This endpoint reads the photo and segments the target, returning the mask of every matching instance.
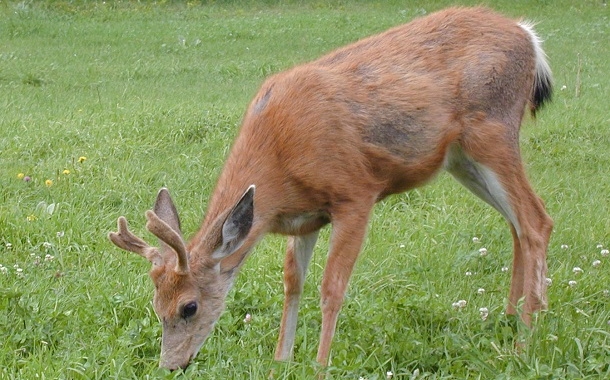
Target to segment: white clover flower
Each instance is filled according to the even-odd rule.
[[[251,322],[252,316],[251,318],[251,314],[248,313],[248,315],[247,313],[243,321],[244,323],[248,323]]]
[[[472,272],[471,271],[467,271],[466,273],[465,271],[465,276],[472,276]]]
[[[475,243],[479,243],[480,241],[481,240],[477,237],[475,235],[472,239],[472,242]]]
[[[484,247],[483,247],[479,249],[480,256],[484,257],[485,256],[486,256],[488,252],[486,248]]]
[[[7,274],[8,272],[8,268],[4,267],[5,266],[0,265],[0,273]]]
[[[60,231],[56,233],[57,238],[61,238],[64,237],[65,234],[64,231]]]
[[[483,288],[479,288],[477,291],[478,294],[481,295],[485,293],[485,289]]]
[[[605,257],[609,255],[610,253],[610,251],[607,249],[602,249],[600,253],[601,255]]]
[[[6,243],[5,246],[7,250],[10,250],[12,248],[12,244],[10,243]]]
[[[400,244],[399,247],[401,248],[405,248],[405,244]]]
[[[579,308],[576,308],[576,313],[581,314],[588,317],[587,313],[583,310]]]
[[[567,87],[568,86],[564,85],[561,87],[561,91],[563,91],[567,89]]]
[[[483,321],[484,321],[488,318],[489,312],[488,308],[484,307],[483,307],[479,309],[480,316]]]
[[[52,246],[52,244],[48,242],[43,242],[43,244],[42,244],[45,249],[46,250],[50,249]]]
[[[19,269],[19,265],[18,264],[14,264],[13,268],[15,269]]]
[[[603,247],[603,245],[601,244],[597,244],[596,248],[598,249],[602,249]]]
[[[386,374],[386,379],[392,379],[393,377],[393,372],[391,371],[387,371]]]
[[[552,284],[552,280],[551,278],[547,278],[545,279],[546,283],[547,286],[551,286]]]
[[[501,271],[504,272],[508,272],[509,268],[505,266],[501,268]]]
[[[568,283],[569,286],[572,287],[573,287],[577,285],[577,282],[573,280],[570,280]]]
[[[453,303],[452,306],[457,309],[461,309],[467,306],[467,301],[465,300],[460,300],[458,301]]]
[[[561,247],[561,249],[567,249],[570,247],[566,244],[562,244]]]
[[[579,267],[574,267],[572,271],[573,271],[574,274],[579,274],[583,273],[583,270]]]
[[[54,260],[55,257],[53,255],[47,254],[46,253],[44,260],[46,261],[50,261]]]
[[[592,265],[593,267],[597,267],[597,266],[601,265],[601,261],[600,260],[596,260],[594,261],[593,261]]]

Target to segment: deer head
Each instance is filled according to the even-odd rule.
[[[176,209],[167,189],[160,189],[153,210],[146,211],[147,229],[159,239],[160,247],[153,247],[129,231],[126,219],[121,216],[118,220],[118,232],[110,232],[109,239],[117,246],[125,250],[136,253],[150,261],[152,265],[150,276],[155,286],[153,305],[155,311],[162,323],[162,341],[160,366],[169,369],[185,368],[200,349],[224,309],[224,300],[232,282],[233,271],[221,269],[220,261],[238,250],[242,245],[252,226],[254,186],[250,187],[234,207],[221,214],[213,224],[209,231],[197,245],[202,254],[196,258],[189,252],[181,234],[180,221]]]

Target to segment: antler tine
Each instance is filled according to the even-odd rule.
[[[110,232],[107,237],[118,247],[128,251],[136,253],[143,257],[144,257],[156,265],[162,264],[161,258],[156,249],[129,231],[126,218],[122,216],[117,219],[118,232]]]
[[[151,209],[145,213],[148,221],[146,227],[147,229],[175,251],[177,255],[177,262],[175,270],[177,273],[184,274],[189,272],[188,256],[185,244],[181,236],[174,229],[161,219]]]
[[[139,238],[129,231],[126,218],[122,216],[118,218],[117,224],[118,228],[118,232],[110,232],[108,235],[109,239],[116,245],[121,248],[128,251],[133,252],[145,257],[145,253],[146,249],[151,247],[145,242]]]

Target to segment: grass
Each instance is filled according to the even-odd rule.
[[[157,369],[161,329],[151,306],[152,289],[145,260],[112,247],[105,237],[121,214],[127,216],[136,232],[152,240],[144,230],[143,212],[150,207],[160,186],[170,187],[182,215],[184,231],[194,232],[202,218],[214,182],[246,106],[265,77],[334,48],[457,2],[274,1],[240,2],[101,2],[51,1],[0,2],[0,296],[0,379],[174,378],[182,375]],[[522,129],[521,144],[532,182],[556,223],[549,250],[550,310],[539,315],[533,332],[517,327],[503,315],[510,278],[511,237],[503,219],[445,175],[427,187],[386,200],[377,206],[364,250],[353,276],[333,346],[329,379],[383,379],[390,370],[395,378],[602,378],[610,376],[610,259],[601,253],[610,246],[609,126],[610,52],[607,48],[610,12],[603,1],[482,1],[508,15],[536,20],[554,71],[556,88],[555,101]],[[327,246],[328,229],[323,231],[305,288],[293,363],[275,363],[272,359],[281,314],[283,238],[268,236],[248,260],[227,300],[228,307],[194,364],[185,371],[189,377],[264,379],[272,369],[279,378],[300,379],[313,377],[320,321],[318,290]],[[451,307],[457,300],[467,300],[466,308]],[[521,351],[514,348],[518,339],[528,342]],[[479,308],[488,308],[488,318],[483,322]],[[242,322],[246,314],[253,315],[250,323]],[[465,6],[482,2],[458,1]]]

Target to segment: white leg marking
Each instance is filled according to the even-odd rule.
[[[507,193],[494,171],[484,165],[477,162],[467,155],[459,146],[455,145],[449,151],[445,160],[445,169],[451,173],[457,180],[472,192],[500,212],[514,227],[519,237],[521,235],[519,223],[508,198]]]
[[[297,326],[299,305],[300,298],[309,264],[311,259],[316,242],[318,238],[319,230],[308,235],[293,237],[293,249],[297,275],[299,276],[299,285],[300,289],[298,294],[287,295],[285,302],[284,314],[282,318],[284,335],[282,340],[279,345],[278,357],[285,361],[291,357],[295,339]],[[285,288],[285,292],[289,289]]]

